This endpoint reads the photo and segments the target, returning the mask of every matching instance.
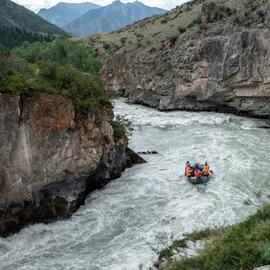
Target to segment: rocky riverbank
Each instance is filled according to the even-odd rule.
[[[106,105],[97,113],[81,113],[76,110],[69,99],[60,96],[43,94],[35,96],[0,94],[0,138],[1,142],[0,149],[1,154],[0,159],[0,236],[5,236],[18,231],[27,224],[37,222],[49,222],[61,218],[67,218],[84,202],[87,195],[92,191],[103,186],[112,179],[119,177],[124,169],[136,163],[145,162],[129,148],[127,139],[124,134],[121,138],[114,136],[114,131],[112,126],[113,116],[112,105]]]

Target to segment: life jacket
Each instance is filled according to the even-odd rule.
[[[198,170],[196,170],[195,173],[195,177],[199,178],[200,176],[201,178],[201,172]]]
[[[206,165],[204,166],[202,171],[204,176],[208,176],[209,174],[209,165]]]
[[[193,172],[191,168],[189,167],[187,167],[186,170],[186,175],[187,177],[191,177],[192,176],[192,172]]]

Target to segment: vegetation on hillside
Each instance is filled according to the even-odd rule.
[[[189,1],[164,14],[158,15],[144,19],[117,31],[110,33],[88,37],[81,40],[84,42],[95,48],[96,52],[100,55],[129,52],[138,54],[147,52],[154,53],[159,53],[169,45],[170,43],[173,47],[177,40],[184,39],[190,35],[204,31],[206,26],[201,17],[201,9],[204,2],[202,1]],[[266,1],[267,0],[258,0],[254,1],[250,0],[205,0],[205,2],[215,2],[219,8],[219,20],[226,20],[233,15],[239,10],[245,11],[245,14],[255,10],[259,12],[263,7]]]
[[[31,11],[22,6],[17,4],[12,1],[8,0],[0,0],[0,26],[11,27],[9,28],[15,27],[23,29],[23,28],[29,31],[51,34],[62,35],[67,34],[63,30],[56,26],[46,21]]]
[[[205,240],[205,247],[197,257],[189,258],[174,262],[166,269],[171,270],[250,270],[261,266],[270,264],[270,206],[266,206],[255,214],[251,216],[246,220],[240,223],[224,228],[213,230],[206,230],[189,234],[183,239],[175,241],[172,245],[166,248],[159,253],[160,259],[168,259],[173,255],[173,251],[181,248],[185,248],[188,240],[194,241],[199,240]]]
[[[36,43],[34,44],[26,43],[10,52],[2,47],[0,51],[1,66],[0,71],[0,91],[17,94],[22,93],[46,93],[57,94],[71,98],[77,109],[94,112],[98,110],[101,105],[108,102],[111,95],[110,91],[106,90],[100,78],[99,73],[101,68],[101,64],[93,55],[90,50],[81,45],[75,43],[66,38],[57,38],[54,42],[46,43]]]
[[[22,44],[26,41],[27,41],[31,43],[36,42],[50,42],[54,40],[55,39],[55,35],[49,34],[45,34],[29,31],[15,27],[6,27],[2,26],[1,28],[0,26],[0,42],[3,46],[11,49],[17,46],[23,45]]]

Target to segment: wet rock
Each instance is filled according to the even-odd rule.
[[[264,266],[254,269],[255,270],[270,270],[270,265],[266,265],[268,266]]]
[[[156,151],[141,151],[143,152],[138,152],[138,155],[153,155],[160,154]]]
[[[251,201],[253,200],[247,199],[243,201],[243,204],[249,206],[253,205],[254,203]]]

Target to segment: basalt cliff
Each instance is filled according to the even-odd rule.
[[[165,14],[146,19],[114,33],[88,38],[83,41],[96,48],[96,53],[104,62],[103,77],[107,84],[115,90],[119,95],[127,97],[130,102],[142,104],[162,110],[181,110],[226,112],[250,116],[270,118],[270,1],[260,0],[253,1],[245,0],[210,1],[196,0],[187,3]]]
[[[30,96],[20,95],[0,94],[0,101],[0,224],[0,236],[4,236],[17,231],[26,224],[34,222],[47,222],[59,218],[69,217],[84,201],[89,192],[106,184],[109,180],[120,176],[123,170],[135,163],[143,161],[127,147],[127,139],[124,135],[120,137],[115,135],[112,125],[113,113],[111,105],[106,105],[97,113],[81,113],[76,110],[70,100],[61,96],[44,94]]]

